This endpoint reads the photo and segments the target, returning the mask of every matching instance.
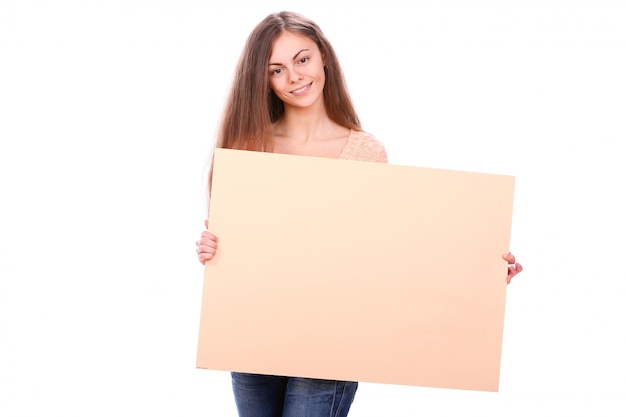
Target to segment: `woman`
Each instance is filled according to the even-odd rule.
[[[340,66],[333,48],[317,25],[303,16],[289,12],[268,15],[250,34],[237,67],[234,82],[225,109],[217,143],[217,147],[248,150],[387,163],[387,156],[383,145],[362,129],[348,93]],[[240,417],[347,416],[357,388],[356,382],[233,373],[232,377],[235,400]],[[196,244],[198,257],[201,263],[211,260],[216,253],[218,238],[206,230]],[[508,281],[523,269],[510,253],[502,256],[509,264]]]

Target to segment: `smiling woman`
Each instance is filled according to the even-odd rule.
[[[289,154],[381,162],[387,162],[387,154],[382,144],[362,129],[348,93],[338,60],[332,47],[318,26],[307,18],[290,11],[267,16],[250,34],[236,70],[235,78],[224,113],[217,143],[217,147]],[[352,403],[358,382],[312,379],[308,378],[232,373],[232,381],[235,400],[240,417],[346,416]],[[203,263],[213,258],[217,249],[217,237],[206,230],[197,243],[198,260]]]
[[[269,65],[270,75],[270,88],[286,106],[300,107],[323,106],[323,90],[325,82],[324,68],[325,64],[318,47],[313,41],[305,36],[284,32],[275,40]]]
[[[281,101],[284,109],[283,116],[273,124],[274,142],[274,152],[280,153],[310,155],[326,157],[338,157],[348,141],[350,131],[348,127],[337,124],[328,123],[323,133],[311,132],[300,132],[301,137],[294,141],[291,133],[295,131],[290,125],[293,121],[293,115],[305,113],[310,115],[314,114],[319,116],[321,123],[326,115],[324,99],[324,90],[326,79],[326,70],[325,59],[315,42],[306,36],[289,32],[284,32],[274,41],[270,61],[270,83],[271,93]],[[318,135],[317,138],[310,135]]]
[[[387,155],[384,146],[370,134],[363,131],[351,101],[337,57],[331,45],[317,25],[301,15],[289,11],[267,16],[250,34],[236,69],[235,78],[225,109],[216,146],[224,148],[386,163]],[[325,416],[346,417],[357,389],[357,382],[313,379],[296,377],[261,375],[234,372],[231,376],[239,417],[293,417],[297,416],[320,417]],[[196,243],[199,262],[204,263],[213,259],[218,247],[218,238],[206,229]],[[503,256],[510,264],[508,280],[522,269],[511,254]]]
[[[218,147],[249,150],[335,157],[339,155],[341,146],[346,144],[351,133],[361,131],[360,123],[350,98],[338,59],[332,46],[317,24],[303,16],[290,12],[281,12],[267,17],[252,31],[244,48],[235,72],[235,77],[225,109],[218,137]],[[384,151],[383,145],[376,143],[380,153]],[[293,144],[284,144],[294,138]]]

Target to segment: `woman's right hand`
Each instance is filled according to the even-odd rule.
[[[200,263],[205,264],[205,262],[211,260],[215,255],[217,250],[217,246],[218,238],[207,230],[206,230],[201,233],[200,241],[199,239],[196,243],[197,248],[196,250],[198,259]],[[208,229],[208,220],[205,220],[205,228]]]

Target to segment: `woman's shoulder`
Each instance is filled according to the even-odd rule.
[[[351,130],[348,140],[344,149],[339,158],[344,159],[363,161],[387,163],[387,154],[384,145],[372,135],[368,132],[362,131]]]

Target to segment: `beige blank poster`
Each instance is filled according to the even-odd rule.
[[[215,155],[209,225],[220,240],[218,254],[205,268],[197,364],[199,368],[269,374],[475,390],[498,391],[506,286],[506,263],[500,256],[508,251],[515,177],[341,160],[219,149]]]

